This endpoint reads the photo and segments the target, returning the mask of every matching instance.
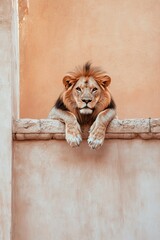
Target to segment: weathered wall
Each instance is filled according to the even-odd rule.
[[[83,64],[85,61],[90,60],[106,69],[111,76],[113,81],[111,87],[114,96],[118,106],[118,114],[120,118],[143,117],[157,117],[159,114],[159,107],[157,103],[160,102],[160,82],[159,78],[160,74],[160,20],[159,16],[160,8],[160,0],[115,0],[89,0],[85,1],[67,0],[40,0],[29,0],[27,6],[27,0],[20,0],[21,5],[20,16],[20,36],[21,58],[21,117],[45,118],[62,89],[62,78],[66,72],[72,70],[75,65]]]
[[[79,148],[73,149],[63,140],[41,141],[14,141],[14,155],[13,170],[14,174],[13,195],[13,240],[52,240],[76,240],[91,240],[89,239],[98,240],[160,240],[160,165],[159,161],[160,157],[160,144],[159,140],[144,140],[140,139],[126,140],[115,140],[106,140],[100,151],[90,150],[85,140]]]
[[[18,21],[16,23],[17,7],[17,0],[1,0],[0,3],[0,240],[11,240],[11,194],[12,172],[12,116],[17,117],[18,113],[17,104],[18,106],[18,98],[17,91],[18,87],[17,74],[18,70],[17,61],[17,37],[16,39]]]

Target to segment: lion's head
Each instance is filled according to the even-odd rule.
[[[88,61],[82,68],[78,68],[73,72],[68,73],[64,78],[63,82],[65,86],[65,89],[62,95],[63,102],[66,107],[70,112],[74,113],[79,121],[82,122],[84,121],[84,118],[90,120],[96,118],[97,114],[107,108],[111,101],[111,96],[108,87],[111,81],[111,79],[106,72],[102,71],[99,67],[92,67]]]

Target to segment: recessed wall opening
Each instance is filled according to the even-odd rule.
[[[19,1],[20,31],[20,118],[46,118],[57,97],[63,88],[62,79],[66,72],[73,70],[76,65],[80,65],[90,60],[96,65],[100,66],[109,73],[112,79],[110,89],[117,104],[119,118],[140,118],[157,117],[159,113],[160,91],[160,83],[159,79],[160,73],[160,30],[160,20],[159,16],[160,6],[160,2],[151,0],[119,1],[103,0],[99,1],[95,0],[81,1],[68,0],[64,1],[28,0],[30,1]]]

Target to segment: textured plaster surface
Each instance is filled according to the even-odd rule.
[[[11,7],[10,0],[1,0],[0,9],[0,23],[2,27],[2,25],[6,25],[10,26],[11,24]]]
[[[50,239],[58,240],[127,240],[160,240],[160,234],[160,141],[154,140],[145,141],[140,139],[126,140],[117,140],[106,140],[102,148],[96,151],[89,149],[85,140],[80,147],[75,149],[71,148],[64,140],[40,141],[14,141],[14,156],[13,169],[14,173],[13,190],[13,240],[52,240]]]
[[[25,16],[28,15],[29,11],[29,0],[18,0],[19,6],[19,21],[20,27],[23,22],[24,20],[25,22]]]
[[[151,119],[150,121],[151,127],[151,131],[154,132],[160,132],[160,119],[158,118],[154,119]]]
[[[12,64],[13,60],[12,49],[13,42],[12,41],[12,3],[15,1],[5,0],[1,0],[0,3],[0,240],[11,240],[11,179],[12,181],[11,174],[12,150],[12,107],[11,77],[12,79]]]

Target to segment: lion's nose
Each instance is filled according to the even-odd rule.
[[[81,100],[87,104],[93,100],[87,99],[83,99],[84,100]]]

